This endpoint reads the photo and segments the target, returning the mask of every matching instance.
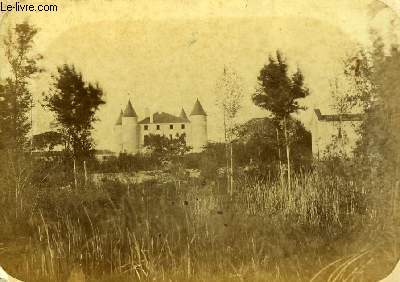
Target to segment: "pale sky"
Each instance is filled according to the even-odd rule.
[[[35,49],[45,56],[42,64],[46,70],[31,86],[36,99],[40,99],[41,93],[48,90],[50,74],[55,73],[57,66],[65,63],[74,64],[87,81],[97,81],[104,90],[106,103],[98,113],[99,121],[96,125],[94,135],[99,148],[106,148],[113,140],[112,129],[120,109],[126,105],[129,95],[139,118],[143,117],[145,107],[150,107],[152,111],[163,111],[178,114],[182,105],[188,114],[198,97],[208,114],[209,136],[210,140],[218,140],[222,137],[221,126],[221,116],[215,105],[215,85],[225,65],[232,66],[242,79],[244,91],[243,107],[239,115],[239,120],[244,121],[254,117],[266,116],[265,112],[252,105],[250,98],[257,84],[258,73],[270,54],[279,49],[283,52],[292,68],[301,67],[312,95],[303,102],[310,110],[300,117],[306,125],[312,109],[319,106],[323,112],[330,110],[329,81],[341,74],[343,59],[358,48],[369,44],[368,30],[377,26],[384,35],[394,14],[390,9],[382,10],[377,15],[368,13],[371,1],[363,0],[323,1],[319,0],[287,1],[234,0],[226,1],[172,0],[114,1],[89,0],[85,1],[51,1],[58,6],[58,13],[12,13],[2,17],[1,28],[4,33],[9,25],[27,18],[40,29],[35,42]],[[47,130],[51,116],[38,106],[34,111],[34,133]],[[1,69],[0,75],[4,76],[7,70]]]

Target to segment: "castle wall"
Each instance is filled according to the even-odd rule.
[[[176,136],[176,134],[181,134],[186,133],[188,139],[190,124],[188,123],[165,123],[159,124],[153,123],[155,124],[148,124],[148,130],[144,130],[145,125],[141,124],[139,126],[139,137],[140,135],[139,141],[140,147],[143,147],[144,143],[144,136],[147,135],[151,134],[158,135],[162,135],[167,137],[170,138],[171,134],[174,139]],[[181,126],[183,124],[185,125],[185,129],[182,129]],[[157,125],[160,125],[160,129],[158,131],[157,129]],[[170,125],[173,125],[173,129],[170,129]]]
[[[123,143],[122,140],[122,125],[115,125],[113,131],[115,140],[114,149],[113,147],[114,152],[121,152],[122,150]]]
[[[191,117],[190,115],[191,125],[191,132],[189,140],[190,140],[190,144],[193,148],[193,152],[201,152],[207,144],[208,140],[207,131],[207,116],[201,115],[192,115]]]
[[[122,152],[130,154],[136,154],[138,151],[139,147],[138,130],[137,117],[123,117],[122,120],[122,140],[123,144],[122,148]]]

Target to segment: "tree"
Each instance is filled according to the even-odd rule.
[[[364,116],[359,132],[361,137],[356,148],[356,154],[360,156],[358,159],[364,162],[360,167],[368,168],[368,174],[373,170],[382,169],[385,162],[392,159],[396,155],[394,149],[396,146],[389,150],[390,145],[395,138],[398,131],[394,126],[396,123],[392,118],[400,111],[399,106],[399,86],[397,82],[396,75],[400,70],[398,66],[400,55],[399,47],[395,44],[388,48],[385,45],[381,37],[372,31],[373,39],[373,46],[371,50],[360,50],[353,56],[348,58],[345,63],[344,73],[348,80],[352,81],[354,90],[350,94],[345,97],[352,108],[358,108],[363,112]],[[393,164],[388,167],[394,167]]]
[[[173,137],[167,138],[166,136],[153,134],[146,135],[144,139],[144,144],[145,148],[149,151],[152,157],[156,160],[158,164],[162,164],[164,167],[168,167],[171,172],[174,173],[178,184],[180,188],[180,179],[185,176],[185,170],[182,162],[183,160],[183,156],[191,150],[191,147],[187,146],[186,141],[186,135],[177,133],[174,139]]]
[[[45,96],[45,102],[44,106],[54,113],[59,126],[58,131],[64,136],[67,151],[71,153],[74,160],[82,160],[90,156],[93,150],[93,140],[91,134],[93,127],[93,123],[97,120],[96,116],[96,112],[101,105],[105,104],[103,97],[103,91],[97,83],[95,85],[85,82],[81,73],[77,72],[74,66],[64,65],[58,68],[58,76],[53,76],[54,82],[47,96]]]
[[[287,174],[289,188],[291,184],[290,157],[290,144],[288,122],[292,114],[304,109],[305,108],[299,105],[298,100],[309,95],[309,91],[304,85],[304,77],[300,69],[298,67],[297,71],[290,76],[288,73],[288,66],[280,51],[276,51],[276,59],[269,55],[269,63],[262,68],[258,77],[259,87],[252,97],[254,103],[260,107],[271,112],[275,120],[282,124],[285,140],[287,164],[288,173]]]
[[[48,132],[41,133],[33,136],[32,139],[32,145],[33,149],[40,150],[51,151],[55,148],[54,147],[63,145],[63,139],[61,134],[57,132],[51,131],[46,131]]]
[[[22,197],[20,192],[25,188],[27,183],[31,180],[29,161],[26,162],[26,152],[29,149],[28,134],[31,128],[31,121],[29,117],[32,107],[32,94],[29,88],[29,84],[31,80],[37,73],[42,72],[37,62],[43,57],[33,51],[34,42],[34,38],[37,33],[37,29],[26,21],[20,24],[16,24],[14,28],[9,30],[3,41],[5,53],[5,58],[8,64],[6,70],[7,76],[4,84],[0,85],[0,149],[5,150],[6,154],[2,153],[1,157],[6,157],[7,159],[0,162],[5,165],[1,169],[0,175],[3,182],[7,183],[4,187],[15,189],[15,202],[16,206],[15,215],[18,215],[18,207],[22,207]]]
[[[382,175],[391,171],[399,166],[399,159],[395,156],[399,156],[399,130],[400,94],[399,96],[400,85],[396,77],[400,70],[399,64],[400,60],[400,51],[398,47],[393,45],[388,54],[385,53],[380,43],[376,43],[374,51],[371,55],[372,59],[372,66],[368,72],[368,76],[364,74],[353,74],[355,78],[362,75],[364,79],[371,85],[368,96],[356,96],[357,101],[363,104],[364,118],[360,130],[361,138],[357,146],[356,150],[366,163],[369,168],[375,167],[375,171]]]
[[[2,97],[0,104],[0,128],[1,136],[0,144],[3,149],[10,149],[20,151],[26,150],[29,143],[27,136],[31,128],[30,113],[32,106],[32,94],[28,88],[30,80],[36,74],[43,70],[37,65],[42,56],[33,52],[33,48],[34,38],[38,30],[27,22],[15,25],[14,29],[9,29],[7,35],[4,40],[5,56],[10,68],[10,75],[6,79],[5,84],[0,85],[0,97]]]
[[[149,150],[151,154],[156,155],[160,160],[167,161],[172,161],[176,160],[179,162],[181,157],[192,149],[186,144],[186,134],[178,134],[173,138],[168,138],[165,136],[154,134],[149,134],[144,137],[144,147]]]
[[[355,87],[353,93],[347,98],[352,105],[361,109],[363,117],[359,130],[360,138],[357,143],[354,154],[358,157],[354,160],[356,171],[356,178],[363,186],[370,187],[372,191],[371,196],[376,200],[377,211],[381,213],[384,223],[388,219],[396,220],[398,201],[398,193],[400,185],[400,113],[400,84],[398,78],[400,71],[400,50],[396,40],[391,44],[384,44],[383,39],[374,32],[372,32],[373,47],[369,50],[361,50],[346,60],[345,74]],[[394,226],[393,221],[389,224]]]
[[[276,165],[279,161],[279,143],[276,138],[277,123],[267,117],[263,118],[255,118],[246,122],[238,127],[238,132],[239,138],[237,144],[244,144],[244,150],[239,157],[237,152],[236,154],[238,159],[247,160],[247,164],[257,167],[258,171],[264,170],[262,168],[268,168],[266,172],[269,175],[277,175]],[[289,119],[290,125],[287,127],[291,129],[291,142],[292,146],[291,155],[291,166],[297,168],[298,170],[307,168],[311,163],[312,152],[311,147],[311,135],[300,121],[293,119]]]
[[[230,160],[228,157],[228,149],[226,146],[226,168],[229,191],[232,195],[233,189],[233,143],[236,136],[235,131],[237,114],[240,109],[243,96],[243,91],[240,77],[232,70],[224,68],[223,74],[217,83],[216,90],[217,94],[216,99],[216,103],[221,109],[223,113],[224,134],[225,144],[229,144]],[[230,169],[229,166],[229,160],[230,162]]]

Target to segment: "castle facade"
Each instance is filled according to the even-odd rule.
[[[197,99],[188,118],[183,108],[178,116],[163,112],[150,113],[147,109],[143,119],[139,120],[138,116],[135,111],[129,99],[124,111],[121,111],[114,127],[114,135],[116,139],[116,146],[115,151],[119,153],[135,154],[141,151],[144,147],[144,140],[146,135],[152,134],[165,136],[169,138],[174,138],[178,135],[185,134],[186,142],[188,146],[192,147],[192,152],[201,152],[207,144],[208,139],[207,130],[207,115],[198,99]]]

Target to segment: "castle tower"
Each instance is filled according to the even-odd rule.
[[[122,151],[122,123],[123,111],[121,110],[118,118],[114,126],[115,148],[115,152],[119,153],[120,152]]]
[[[203,108],[198,99],[197,99],[190,115],[191,127],[190,145],[193,147],[193,152],[201,152],[207,144],[208,139],[207,132],[207,115]]]
[[[138,128],[138,118],[136,113],[132,105],[130,99],[123,113],[122,118],[122,152],[130,154],[136,154],[139,148],[138,144],[139,139]]]
[[[190,121],[189,120],[187,116],[186,113],[182,107],[179,117],[186,121]]]

